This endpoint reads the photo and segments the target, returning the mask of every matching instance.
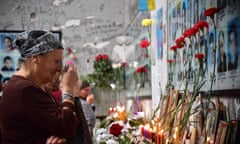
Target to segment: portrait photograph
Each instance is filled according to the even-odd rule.
[[[233,19],[234,20],[228,22],[227,28],[228,36],[228,71],[235,70],[237,69],[238,65],[238,50],[239,52],[238,47],[239,47],[238,44],[238,32],[239,34],[238,27],[239,23],[238,22],[238,18],[237,18]]]
[[[217,128],[218,116],[218,111],[216,110],[209,110],[207,116],[206,127],[205,127],[206,129],[207,137],[210,137],[211,140],[214,140],[215,136],[216,126]]]
[[[218,53],[217,55],[218,59],[217,66],[218,64],[217,68],[217,72],[226,72],[227,68],[227,64],[226,49],[226,42],[225,35],[224,31],[221,30],[218,34],[218,38],[217,42],[218,46]]]
[[[24,31],[0,31],[0,73],[3,77],[3,80],[1,81],[7,82],[12,76],[19,68],[19,61],[21,56],[19,51],[14,44],[14,40],[17,35],[23,32]],[[60,41],[61,38],[61,32],[55,31],[54,34]]]

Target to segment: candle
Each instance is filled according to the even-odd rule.
[[[140,125],[140,128],[142,136],[144,135],[144,126],[142,125]]]
[[[160,132],[160,144],[163,144],[163,128]]]
[[[210,144],[210,137],[207,137],[207,144]]]
[[[155,144],[159,144],[159,133],[156,133],[155,136]]]
[[[173,136],[175,140],[175,143],[178,144],[179,142],[178,129],[178,127],[176,127],[175,130],[174,136]]]
[[[169,142],[169,139],[166,139],[166,144],[170,143]]]

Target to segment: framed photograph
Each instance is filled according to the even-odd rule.
[[[176,90],[172,90],[170,93],[169,101],[168,106],[169,107],[168,112],[170,112],[174,111],[175,107],[176,108],[178,101],[179,96],[179,92]]]
[[[217,130],[215,143],[220,144],[224,144],[227,133],[228,128],[229,124],[228,122],[224,121],[220,121],[218,126],[218,130]]]
[[[176,108],[178,101],[179,96],[179,92],[175,90],[172,90],[170,93],[167,105],[168,105],[166,110],[165,113],[166,111],[165,116],[165,126],[167,127],[171,127],[174,123],[176,112],[177,114]]]
[[[166,122],[165,121],[168,108],[168,104],[169,98],[171,96],[163,96],[165,97],[161,100],[162,102],[161,101],[160,112],[160,118],[163,117],[164,117],[163,122],[162,123]]]
[[[7,83],[7,82],[18,69],[19,67],[19,59],[21,56],[19,51],[13,46],[13,42],[17,34],[24,32],[22,31],[0,31],[0,75],[2,75],[2,80],[0,81],[4,84]],[[59,31],[54,31],[53,33],[55,34],[57,38],[61,41],[61,32]]]
[[[209,110],[207,115],[206,128],[205,126],[207,137],[208,139],[209,137],[211,141],[214,141],[216,129],[218,120],[218,111],[216,110]]]

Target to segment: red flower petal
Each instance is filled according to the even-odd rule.
[[[208,22],[204,21],[200,21],[196,23],[194,27],[198,28],[199,29],[203,29],[204,27],[208,28]]]
[[[116,124],[112,124],[110,128],[110,134],[111,134],[117,137],[121,134],[121,130],[123,129],[123,126],[122,126],[117,123]]]
[[[143,48],[147,48],[150,44],[150,42],[146,39],[142,40],[140,43],[140,47]]]
[[[200,59],[204,58],[204,54],[200,53],[196,53],[198,54],[195,54],[195,58]]]
[[[72,48],[68,47],[67,50],[69,54],[72,53]]]
[[[177,39],[175,41],[177,48],[182,48],[184,46],[185,42],[185,38],[182,36]]]
[[[170,47],[170,50],[173,51],[177,49],[177,46],[174,46]]]
[[[219,11],[218,10],[216,7],[211,7],[213,8],[210,8],[204,11],[204,16],[212,16]]]
[[[173,63],[175,61],[172,59],[167,60],[168,63]]]

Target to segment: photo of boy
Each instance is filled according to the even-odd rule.
[[[12,58],[9,56],[5,56],[3,60],[3,67],[1,69],[2,72],[10,72],[15,71],[14,67],[12,66],[13,62]]]
[[[237,19],[235,20],[234,20],[228,23],[228,70],[233,70],[237,69],[238,63],[238,37],[236,23],[237,23]]]

